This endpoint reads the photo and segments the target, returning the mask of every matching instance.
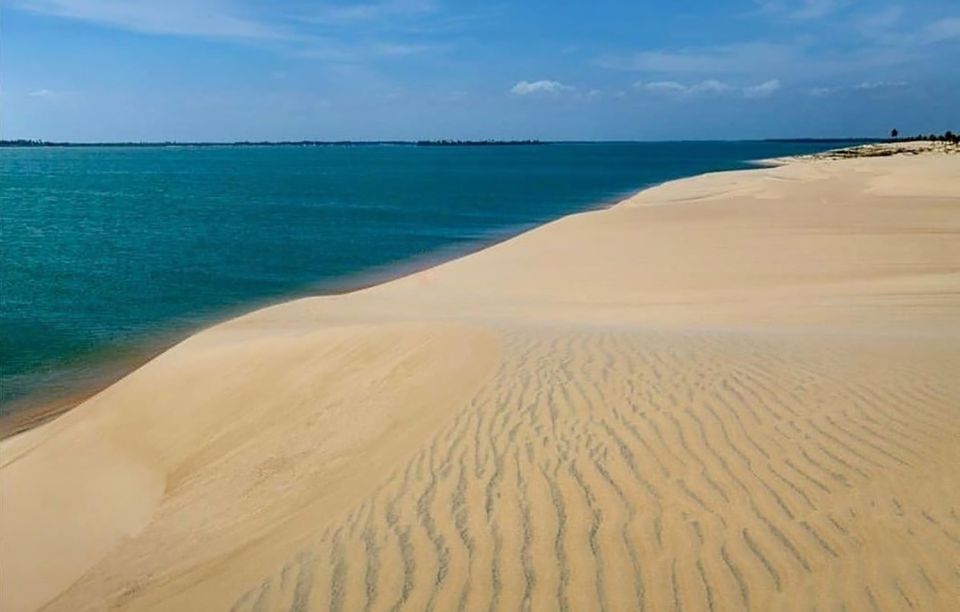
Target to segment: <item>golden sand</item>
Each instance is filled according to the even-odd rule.
[[[0,607],[4,610],[394,610],[956,610],[960,592],[960,155],[930,154],[863,159],[798,160],[773,168],[702,176],[647,190],[611,209],[573,215],[476,254],[402,279],[344,296],[309,298],[270,308],[204,330],[51,423],[6,440],[0,445]]]

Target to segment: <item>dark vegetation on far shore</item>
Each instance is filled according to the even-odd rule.
[[[940,135],[932,134],[926,135],[920,134],[913,137],[900,137],[897,129],[891,131],[890,142],[913,142],[917,141],[940,142],[946,142],[954,144],[960,144],[960,134],[956,134],[949,130]]]
[[[415,143],[418,146],[505,146],[528,145],[536,145],[547,144],[538,140],[452,140],[445,139],[441,140],[420,140]]]
[[[137,142],[64,142],[24,139],[0,140],[0,147],[179,147],[213,147],[222,146],[245,147],[280,146],[411,146],[497,146],[542,145],[547,143],[537,140],[430,140],[408,141],[319,141],[312,140],[294,141],[246,141],[224,142],[181,142],[177,141]]]
[[[543,141],[531,139],[521,140],[458,140],[452,139],[408,141],[400,140],[365,141],[320,141],[314,140],[292,141],[246,141],[224,142],[149,141],[135,142],[83,142],[51,141],[28,139],[0,140],[0,148],[5,147],[257,147],[280,146],[322,147],[331,146],[398,146],[443,147],[508,146],[538,146],[554,144],[573,144],[594,142],[596,141]],[[781,139],[765,139],[764,142],[790,143],[823,143],[832,144],[884,142],[884,139],[846,138],[783,138]],[[602,141],[606,142],[643,142],[641,141]]]
[[[926,136],[918,136],[909,140],[920,141],[932,141],[949,142],[955,144],[960,144],[960,134],[955,134],[951,131],[946,131],[943,135],[937,136],[933,134]]]
[[[542,141],[533,139],[519,140],[460,140],[452,139],[407,141],[402,140],[354,141],[349,140],[331,141],[310,140],[294,141],[245,141],[223,142],[150,141],[132,142],[80,142],[50,141],[30,139],[15,139],[13,140],[0,140],[0,148],[5,147],[221,147],[225,146],[234,147],[301,146],[306,147],[347,146],[398,146],[443,147],[510,146],[532,146],[584,142],[591,141]],[[892,130],[890,138],[779,138],[763,139],[767,142],[792,143],[869,143],[923,141],[960,143],[960,136],[948,130],[942,135],[933,134],[910,137],[899,137],[898,130]]]

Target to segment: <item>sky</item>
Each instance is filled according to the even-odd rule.
[[[960,0],[576,0],[363,0],[359,2],[315,0],[0,0],[0,139],[24,138],[67,141],[179,141],[436,139],[651,140],[885,136],[894,127],[904,134],[960,129]]]

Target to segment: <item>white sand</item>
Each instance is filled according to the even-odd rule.
[[[4,441],[0,447],[0,609],[9,610],[161,609],[166,610],[562,609],[731,610],[753,609],[952,610],[960,597],[960,155],[930,154],[867,159],[800,160],[775,168],[701,176],[648,190],[609,210],[573,215],[473,255],[387,284],[344,296],[304,299],[253,313],[199,333],[55,421]]]

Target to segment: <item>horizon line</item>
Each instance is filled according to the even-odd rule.
[[[287,140],[144,140],[65,141],[21,138],[15,139],[0,139],[0,147],[115,146],[141,147],[184,146],[335,146],[362,145],[439,146],[500,146],[504,145],[523,146],[558,144],[628,144],[738,142],[878,142],[890,140],[886,137],[843,136],[839,137],[783,137],[749,138],[663,139],[563,139],[555,140],[521,139],[359,139],[317,140],[313,139]],[[908,141],[915,137],[904,137],[895,140]],[[920,138],[927,137],[921,134]]]

